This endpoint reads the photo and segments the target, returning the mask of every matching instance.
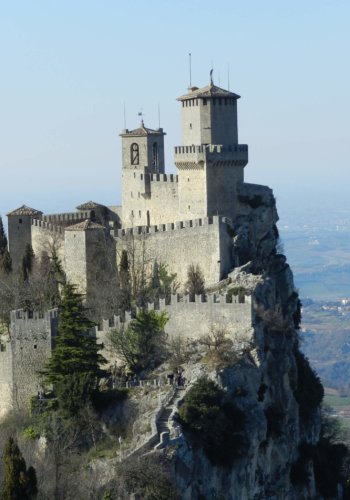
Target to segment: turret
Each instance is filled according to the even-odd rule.
[[[188,93],[178,98],[182,107],[182,127],[183,145],[175,147],[175,163],[179,171],[179,204],[181,217],[185,219],[218,215],[223,215],[233,220],[237,212],[237,185],[244,182],[243,170],[248,161],[248,146],[238,144],[237,101],[241,96],[216,86],[212,82],[204,88],[191,87]]]
[[[24,256],[27,244],[32,244],[32,223],[33,219],[42,219],[42,212],[24,205],[23,205],[7,214],[8,220],[9,250],[12,260],[13,269],[16,270],[21,265],[23,257]]]
[[[122,140],[122,201],[123,211],[122,215],[124,227],[131,227],[135,225],[150,225],[150,212],[146,202],[150,197],[150,174],[164,174],[164,133],[162,128],[155,130],[145,127],[143,120],[142,121],[140,127],[134,130],[123,130],[121,134]]]

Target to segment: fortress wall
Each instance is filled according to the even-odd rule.
[[[124,229],[116,231],[117,251],[120,256],[122,249],[130,250],[130,244],[134,243],[136,259],[140,261],[142,257],[152,265],[155,260],[167,264],[169,272],[177,273],[177,279],[183,287],[187,279],[187,271],[190,264],[198,264],[203,272],[208,286],[216,283],[232,269],[232,241],[225,218],[214,216],[208,218],[180,221],[173,223],[147,227],[137,227],[130,229]]]
[[[150,184],[151,199],[147,201],[147,208],[150,214],[150,224],[159,224],[178,219],[179,210],[178,189],[177,175],[175,176],[164,174],[152,174]]]
[[[2,341],[0,344],[0,419],[4,417],[12,408],[12,357],[11,346],[8,341]]]
[[[40,220],[32,219],[31,237],[33,251],[36,257],[40,258],[42,253],[45,252],[51,256],[53,248],[55,249],[59,258],[63,263],[64,257],[64,230],[61,226]]]
[[[175,338],[180,337],[184,339],[197,340],[206,335],[216,328],[223,328],[237,340],[248,340],[252,332],[252,305],[250,296],[245,296],[243,304],[238,301],[238,297],[223,295],[207,295],[205,303],[201,296],[196,296],[195,302],[189,301],[189,296],[173,295],[169,304],[165,304],[165,300],[160,300],[158,305],[148,304],[148,310],[165,311],[169,317],[165,330],[167,336]],[[130,313],[126,313],[125,318],[116,315],[110,320],[104,321],[100,328],[95,328],[95,334],[98,342],[104,344],[103,354],[110,365],[115,364],[116,356],[109,339],[110,331],[117,328],[126,328],[132,320]]]
[[[64,268],[68,282],[73,283],[77,285],[77,291],[80,293],[86,293],[87,287],[87,265],[86,242],[86,231],[72,231],[70,230],[65,232],[65,249]]]
[[[91,214],[90,210],[86,211],[72,212],[53,214],[47,214],[43,215],[42,219],[46,222],[55,225],[59,225],[64,227],[75,224],[90,218]]]
[[[13,363],[12,374],[13,372],[13,404],[15,408],[27,408],[31,397],[37,394],[41,388],[39,372],[43,367],[45,363],[51,354],[52,344],[52,337],[56,334],[58,322],[58,317],[57,310],[53,310],[48,312],[41,318],[37,312],[31,317],[30,313],[22,310],[18,310],[11,313],[11,344]]]

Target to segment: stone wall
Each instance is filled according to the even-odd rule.
[[[151,267],[156,259],[160,263],[167,264],[169,272],[177,274],[177,278],[182,288],[187,280],[187,271],[190,264],[199,265],[204,275],[207,286],[214,284],[227,275],[233,266],[232,241],[230,234],[230,226],[225,218],[214,216],[206,218],[190,220],[147,227],[139,227],[119,230],[115,232],[117,244],[117,252],[120,257],[122,249],[134,252],[135,261],[140,265],[143,258]]]
[[[13,386],[12,381],[12,354],[11,347],[9,341],[2,340],[0,344],[0,419],[2,418],[11,410],[13,401],[12,400],[12,390]]]
[[[53,223],[42,220],[32,219],[31,226],[31,243],[34,253],[37,258],[41,258],[42,254],[45,253],[50,256],[52,255],[52,251],[55,250],[59,259],[63,262],[64,260],[64,229],[60,225],[56,225]]]
[[[13,407],[17,409],[28,407],[31,397],[36,394],[41,388],[40,377],[39,373],[50,356],[52,348],[52,339],[56,335],[58,322],[58,315],[57,310],[48,311],[42,317],[37,313],[31,314],[22,310],[18,310],[11,313],[11,341],[9,345],[12,355],[12,369]]]

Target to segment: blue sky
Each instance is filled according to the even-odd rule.
[[[24,203],[49,213],[73,209],[78,204],[90,199],[107,204],[117,204],[120,200],[121,157],[119,132],[123,127],[123,103],[125,103],[127,128],[138,127],[138,111],[143,110],[146,126],[158,127],[158,105],[161,113],[161,124],[166,131],[167,169],[173,171],[172,152],[174,146],[180,144],[180,108],[175,98],[185,92],[189,82],[188,53],[192,52],[192,83],[200,87],[209,83],[209,71],[213,64],[215,83],[227,88],[228,67],[230,76],[230,89],[243,96],[239,103],[239,141],[250,145],[250,161],[246,169],[246,181],[271,185],[282,203],[287,198],[297,203],[308,195],[321,205],[325,196],[346,199],[350,179],[349,100],[350,4],[347,0],[261,1],[154,0],[126,2],[106,0],[60,0],[0,1],[0,215]]]

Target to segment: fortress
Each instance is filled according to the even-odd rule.
[[[206,285],[212,289],[234,269],[259,256],[261,260],[275,249],[277,216],[272,192],[268,187],[244,183],[244,169],[248,162],[248,146],[238,143],[237,103],[240,96],[218,87],[212,83],[203,88],[191,87],[186,94],[178,98],[182,111],[182,145],[175,147],[174,157],[178,175],[166,174],[164,160],[164,130],[147,128],[142,120],[139,128],[122,130],[122,206],[107,206],[91,201],[78,206],[75,213],[46,214],[24,205],[8,214],[9,249],[14,268],[20,266],[26,247],[29,243],[38,258],[55,250],[62,262],[68,281],[75,284],[88,300],[101,290],[110,277],[111,269],[118,262],[122,250],[128,250],[131,244],[141,256],[146,254],[150,267],[155,261],[167,264],[170,273],[176,273],[182,292],[187,278],[187,269],[190,264],[199,265],[204,274]],[[57,325],[57,314],[54,310],[41,316],[22,311],[13,311],[11,321],[11,339],[7,345],[2,345],[0,353],[0,415],[15,405],[22,407],[28,405],[29,397],[38,390],[37,371],[50,354]],[[248,327],[252,326],[252,317],[250,296],[240,303],[227,303],[227,297],[208,294],[205,303],[198,296],[195,302],[180,301],[174,295],[170,304],[159,306],[167,309],[170,317],[167,332],[171,335],[182,334],[195,335],[196,325],[199,335],[216,323],[240,323]],[[102,339],[106,339],[106,332],[120,322],[120,317],[105,322],[96,335]]]

